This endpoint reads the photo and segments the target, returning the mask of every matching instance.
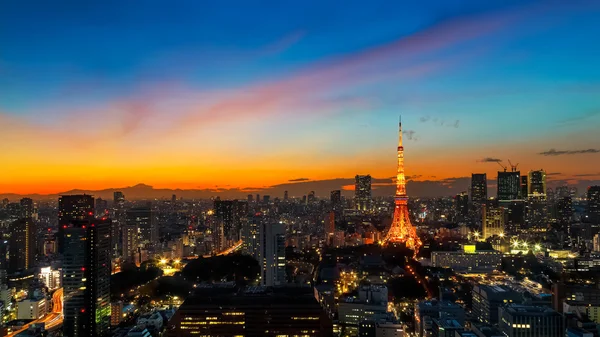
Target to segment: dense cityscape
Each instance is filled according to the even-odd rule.
[[[0,337],[600,337],[600,21],[600,0],[471,0],[217,1],[195,0],[94,1],[0,0]]]
[[[171,199],[151,200],[130,200],[118,190],[111,201],[85,194],[60,196],[58,200],[2,199],[0,222],[4,239],[0,262],[0,287],[3,335],[8,336],[346,336],[449,336],[597,336],[600,315],[600,185],[581,191],[565,186],[549,189],[545,170],[533,170],[523,175],[515,164],[498,171],[496,197],[489,191],[486,174],[473,173],[470,189],[452,197],[409,199],[405,190],[403,133],[400,123],[395,197],[373,198],[371,175],[357,175],[353,198],[344,198],[340,190],[331,191],[330,196],[318,196],[312,191],[300,197],[249,194],[245,200],[186,200],[173,195]]]

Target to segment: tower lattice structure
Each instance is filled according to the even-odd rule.
[[[384,241],[386,244],[395,243],[402,243],[414,251],[415,256],[422,244],[422,243],[416,232],[416,228],[411,223],[408,208],[408,197],[406,191],[406,180],[404,170],[404,150],[402,142],[402,125],[400,120],[399,125],[399,140],[397,152],[398,159],[395,200],[395,204],[393,220],[390,228]]]

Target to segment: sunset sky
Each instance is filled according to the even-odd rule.
[[[384,180],[395,174],[398,114],[402,114],[405,131],[406,171],[414,182],[443,185],[481,171],[495,179],[499,160],[517,162],[521,171],[544,168],[556,182],[591,184],[600,181],[600,1],[497,1],[493,0],[381,1],[34,1],[3,0],[0,6],[0,193],[56,193],[73,189],[99,189],[144,183],[158,188],[259,190],[297,180],[326,182],[365,173]]]

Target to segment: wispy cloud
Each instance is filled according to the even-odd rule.
[[[288,180],[290,182],[299,182],[308,181],[311,179],[307,178],[297,178]]]
[[[148,131],[148,124],[157,125],[163,130],[160,134],[167,135],[208,128],[214,123],[294,114],[304,116],[308,114],[321,115],[327,112],[338,112],[348,108],[356,108],[356,101],[340,101],[322,94],[333,90],[342,91],[368,84],[401,79],[414,79],[445,71],[470,57],[469,51],[437,60],[428,56],[484,36],[509,26],[531,9],[520,11],[501,11],[477,15],[460,16],[444,20],[411,35],[403,36],[392,42],[356,52],[319,61],[287,76],[249,84],[230,90],[200,93],[183,85],[183,90],[154,90],[150,93],[137,94],[130,98],[124,98],[121,103],[95,108],[91,111],[73,111],[84,121],[101,121],[101,127],[96,127],[93,135],[89,135],[88,139],[104,137],[127,137],[135,133],[144,133],[149,137],[156,137],[156,130]],[[285,37],[271,48],[276,51],[287,48],[303,37],[303,31]],[[66,116],[56,131],[61,132],[65,129],[77,130],[72,122],[74,116]],[[435,120],[440,125],[459,128],[460,120]],[[166,111],[164,101],[177,101]],[[174,86],[181,89],[182,85],[178,83]]]
[[[457,120],[449,120],[441,119],[437,117],[426,116],[422,116],[419,120],[420,122],[425,123],[430,122],[436,125],[450,127],[459,128],[460,124],[460,120],[456,119]]]
[[[416,132],[413,130],[405,130],[402,132],[406,139],[411,140],[417,141],[418,139],[417,135],[416,137]]]
[[[568,118],[562,120],[557,123],[561,125],[566,124],[573,124],[581,122],[584,122],[596,116],[600,115],[600,109],[595,109],[597,110],[591,110],[577,116],[572,116]]]
[[[498,163],[502,162],[502,160],[498,158],[489,157],[485,157],[477,161],[478,162],[484,163],[493,162],[498,162]]]
[[[539,154],[545,156],[555,156],[566,155],[587,154],[591,154],[600,153],[600,149],[596,149],[590,148],[591,149],[573,150],[562,150],[550,149],[550,150],[538,153]]]

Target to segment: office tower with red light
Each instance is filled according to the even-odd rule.
[[[74,221],[90,220],[94,218],[94,208],[95,204],[93,196],[84,194],[82,195],[64,195],[59,197],[58,206],[59,210],[58,219],[58,249],[59,253],[63,253],[65,248],[64,239],[64,229]]]
[[[63,276],[62,281],[64,289],[64,335],[72,337],[92,336],[93,337],[106,335],[110,325],[110,287],[111,265],[110,253],[111,237],[111,219],[89,219],[87,220],[73,220],[64,230],[64,245]]]

